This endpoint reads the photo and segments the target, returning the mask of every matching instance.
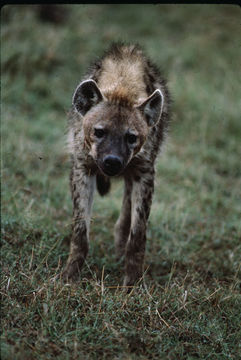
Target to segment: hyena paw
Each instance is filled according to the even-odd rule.
[[[123,285],[127,292],[129,293],[132,289],[136,283],[141,277],[141,275],[133,274],[131,275],[126,275],[124,278],[124,280]]]
[[[79,259],[77,259],[68,262],[64,270],[61,275],[61,279],[65,282],[74,281],[78,280],[81,270],[82,267],[84,262],[83,258]]]

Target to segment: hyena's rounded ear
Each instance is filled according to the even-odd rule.
[[[143,114],[146,120],[148,126],[151,127],[155,125],[159,120],[161,117],[162,110],[163,108],[164,98],[162,93],[161,90],[157,89],[140,105],[136,107],[143,113]]]
[[[83,116],[87,113],[87,111],[91,109],[94,105],[98,104],[102,99],[103,101],[103,96],[95,81],[91,79],[84,81],[78,85],[73,96],[73,100],[72,102],[77,111]]]

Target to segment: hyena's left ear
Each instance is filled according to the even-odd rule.
[[[77,88],[73,96],[73,104],[78,112],[83,116],[87,113],[88,110],[95,105],[97,105],[102,99],[103,101],[103,96],[95,81],[91,79],[82,82]]]
[[[160,119],[163,107],[164,99],[162,92],[158,89],[156,89],[142,104],[137,107],[144,115],[145,118],[147,122],[147,125],[150,127],[154,126],[159,120]]]

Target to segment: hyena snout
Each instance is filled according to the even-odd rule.
[[[106,155],[103,160],[102,165],[102,170],[106,175],[110,176],[114,176],[119,174],[123,168],[123,161],[121,157],[116,155]]]

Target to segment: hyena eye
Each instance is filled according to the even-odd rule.
[[[102,138],[105,134],[105,130],[99,128],[95,128],[94,131],[94,135],[98,138]]]
[[[136,143],[137,139],[137,136],[134,134],[127,134],[127,140],[129,144],[133,144]]]

